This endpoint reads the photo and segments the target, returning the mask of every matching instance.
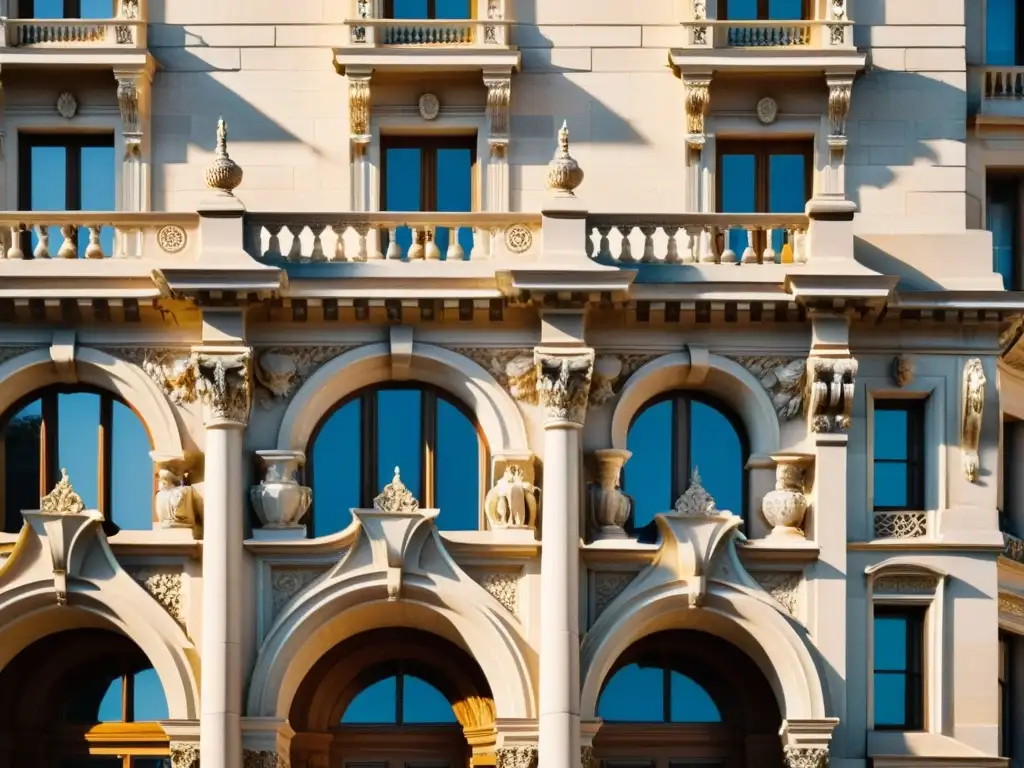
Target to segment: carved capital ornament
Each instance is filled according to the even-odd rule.
[[[687,125],[687,143],[691,148],[699,151],[704,147],[706,139],[705,134],[705,118],[708,110],[710,99],[710,78],[706,79],[688,79],[684,82],[685,96],[685,105]]]
[[[807,408],[811,431],[815,433],[846,432],[850,426],[857,373],[859,365],[855,358],[832,358],[812,357],[807,360]]]
[[[545,426],[566,425],[580,427],[584,424],[595,360],[593,352],[572,356],[553,355],[538,352],[534,355],[537,372],[537,392],[539,401],[545,410]]]

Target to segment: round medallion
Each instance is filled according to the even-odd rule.
[[[770,97],[765,97],[758,102],[756,108],[757,116],[760,122],[766,125],[773,123],[777,117],[778,109],[776,101]]]
[[[434,94],[426,93],[420,97],[418,105],[420,114],[423,119],[428,121],[436,119],[438,116],[440,107],[439,100]]]
[[[533,245],[533,236],[532,232],[528,226],[524,224],[515,224],[506,229],[505,238],[506,249],[510,252],[516,254],[521,254],[525,253],[531,249]]]
[[[177,225],[164,225],[157,233],[156,240],[161,249],[167,253],[172,254],[178,253],[184,249],[187,243],[187,235],[184,229]]]
[[[62,92],[58,98],[56,105],[57,112],[66,119],[70,120],[76,115],[78,106],[77,101],[73,94],[69,92]]]

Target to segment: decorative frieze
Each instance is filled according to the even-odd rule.
[[[170,748],[171,768],[199,768],[200,764],[200,752],[199,745],[194,743],[170,742]]]
[[[354,347],[355,346],[312,346],[264,348],[256,351],[256,360],[253,370],[258,387],[257,391],[259,403],[264,407],[270,407],[274,400],[284,400],[291,396],[307,378],[317,371],[324,364]]]
[[[152,596],[184,630],[186,626],[186,619],[183,602],[183,574],[180,569],[162,568],[129,568],[128,572],[136,582]]]
[[[807,407],[811,431],[817,433],[846,432],[850,426],[858,365],[858,361],[853,358],[830,358],[812,357],[807,360]]]
[[[901,512],[874,512],[874,534],[877,539],[894,538],[899,539],[923,537],[927,536],[927,512],[918,512],[905,511]]]
[[[1024,601],[1019,598],[1012,596],[1000,594],[999,599],[999,610],[1017,618],[1024,619]]]
[[[740,357],[732,358],[760,380],[761,385],[768,394],[780,419],[784,421],[795,419],[802,413],[806,386],[807,362],[805,358],[790,359],[777,357]]]
[[[327,568],[274,568],[271,572],[271,619],[274,620],[287,603],[298,594],[315,581],[325,572]]]
[[[514,617],[518,618],[519,614],[518,607],[518,597],[519,575],[515,573],[503,572],[490,572],[479,574],[472,574],[475,580]]]
[[[792,616],[797,617],[799,612],[799,592],[802,576],[801,572],[775,571],[755,571],[751,574],[758,584]]]
[[[594,572],[593,577],[594,601],[594,614],[592,618],[592,622],[598,618],[612,601],[622,593],[637,576],[635,572],[609,571],[605,572]]]
[[[586,410],[594,367],[594,356],[592,352],[571,356],[558,356],[536,352],[535,359],[537,370],[537,391],[540,404],[544,407],[546,422],[551,423],[563,422],[582,426],[585,420]]]
[[[936,592],[938,584],[938,577],[931,575],[903,574],[881,575],[873,581],[873,594],[931,595]]]
[[[709,105],[710,97],[710,78],[692,79],[687,77],[684,81],[684,98],[687,126],[687,143],[691,148],[700,151],[706,143],[705,126],[705,120]],[[706,35],[706,28],[694,28],[695,38],[698,30],[702,30]]]
[[[275,751],[264,750],[256,751],[258,750],[243,749],[243,768],[289,768],[288,760]]]
[[[785,746],[784,751],[784,756],[787,768],[826,768],[829,764],[829,749],[824,747],[811,747]]]
[[[496,768],[536,768],[538,760],[538,750],[536,745],[519,745],[504,746],[499,748],[495,752]]]
[[[980,467],[979,448],[987,380],[981,360],[973,357],[965,365],[963,373],[961,449],[964,477],[972,483],[978,480]]]

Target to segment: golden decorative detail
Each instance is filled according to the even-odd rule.
[[[74,515],[82,513],[86,508],[81,498],[73,489],[66,469],[61,468],[61,478],[52,491],[41,499],[40,506],[40,511],[45,514],[58,515]]]
[[[548,168],[547,181],[548,190],[554,192],[556,197],[575,197],[575,190],[581,185],[585,174],[575,159],[571,156],[569,148],[569,132],[565,121],[563,125],[559,132],[556,153]]]
[[[419,502],[400,480],[400,469],[396,465],[393,479],[373,501],[374,509],[380,512],[391,514],[408,514],[417,512],[419,508]]]
[[[699,150],[705,145],[705,117],[708,110],[710,99],[710,79],[693,80],[689,79],[684,81],[684,97],[687,125],[687,142],[690,147]]]
[[[223,117],[219,117],[217,131],[217,139],[214,162],[205,169],[205,182],[207,187],[233,196],[233,191],[240,185],[243,179],[243,169],[229,157],[227,146],[227,124]]]
[[[349,77],[349,96],[350,128],[351,140],[365,142],[369,140],[370,130],[371,92],[369,78],[359,78]]]

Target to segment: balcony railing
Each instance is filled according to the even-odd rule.
[[[366,18],[347,21],[350,32],[350,41],[353,45],[417,47],[469,47],[506,46],[509,22],[497,19],[481,20],[408,20],[372,19]]]
[[[587,254],[597,261],[612,264],[741,264],[803,263],[807,261],[807,237],[809,218],[802,214],[783,215],[769,214],[715,214],[701,213],[653,215],[591,214],[587,220]]]
[[[971,89],[975,99],[980,100],[979,116],[1000,119],[1024,119],[1024,66],[985,66],[971,68],[972,82]]]
[[[11,260],[33,259],[38,260],[61,259],[126,259],[192,261],[198,258],[199,214],[71,212],[0,212],[0,258]]]
[[[6,19],[0,19],[0,48],[8,47],[54,48],[99,47],[142,49],[146,48],[146,22],[136,19]]]
[[[847,20],[690,20],[682,22],[685,29],[684,48],[709,48],[713,49],[734,48],[807,48],[814,49],[847,48],[852,46],[852,22]]]

